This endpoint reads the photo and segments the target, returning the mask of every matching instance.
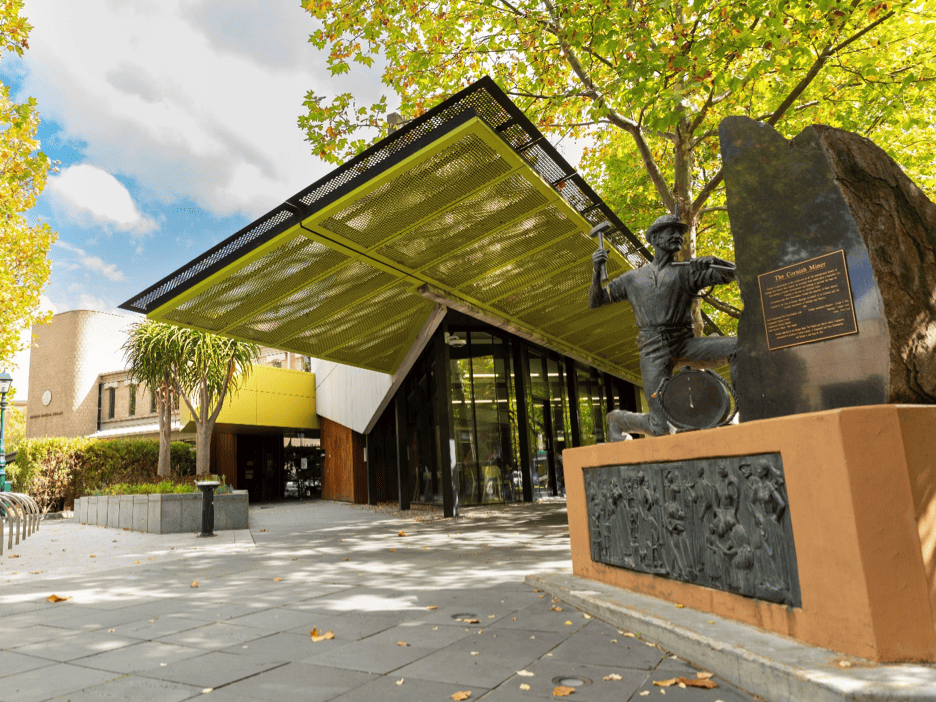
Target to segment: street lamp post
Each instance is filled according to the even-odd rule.
[[[0,373],[0,492],[11,492],[10,486],[7,484],[5,470],[6,466],[4,434],[5,414],[7,403],[6,395],[10,391],[12,384],[12,377],[5,370]]]

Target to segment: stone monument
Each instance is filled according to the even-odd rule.
[[[729,216],[736,247],[737,275],[744,303],[735,361],[740,425],[565,450],[563,455],[574,574],[752,624],[821,647],[877,661],[936,661],[936,405],[936,208],[879,147],[859,136],[817,124],[788,142],[770,127],[746,118],[727,118],[720,129]]]
[[[738,332],[739,409],[741,422],[835,408],[892,403],[933,404],[936,400],[936,207],[880,147],[864,137],[822,125],[810,126],[789,142],[768,125],[744,117],[729,117],[719,128],[730,219],[744,309]]]

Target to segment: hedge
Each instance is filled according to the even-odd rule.
[[[8,467],[7,476],[16,490],[30,494],[43,510],[58,510],[71,505],[75,498],[115,483],[139,484],[153,482],[156,478],[159,444],[158,440],[142,439],[108,440],[81,438],[41,438],[27,440],[18,445],[16,462]],[[173,476],[177,479],[195,473],[195,447],[183,442],[172,442],[170,448],[170,462]]]

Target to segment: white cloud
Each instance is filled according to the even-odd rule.
[[[111,300],[86,294],[81,294],[79,298],[79,303],[77,309],[87,310],[110,311],[114,311],[115,305]]]
[[[57,176],[50,178],[47,186],[57,205],[64,209],[69,218],[80,223],[111,225],[119,231],[131,232],[138,235],[147,233],[158,227],[153,220],[142,215],[125,186],[109,173],[88,163],[67,167]]]
[[[163,205],[188,197],[215,216],[238,214],[258,216],[332,169],[312,156],[296,123],[307,89],[326,96],[351,89],[363,101],[375,101],[383,90],[377,71],[361,72],[331,82],[322,56],[307,41],[314,27],[312,18],[295,2],[258,3],[253,0],[162,0],[158,2],[99,0],[71,3],[58,0],[27,0],[26,13],[34,27],[23,63],[27,70],[20,94],[36,97],[43,116],[63,126],[65,138],[81,142],[85,160],[109,172],[131,176],[142,191],[136,196],[143,205]]]
[[[125,279],[125,275],[122,271],[118,270],[116,265],[107,263],[99,257],[88,254],[85,250],[71,245],[60,239],[54,245],[77,255],[81,265],[87,269],[101,274],[112,281],[121,281]]]

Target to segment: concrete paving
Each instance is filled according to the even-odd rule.
[[[154,535],[80,525],[71,520],[48,522],[0,561],[0,702],[39,702],[43,700],[177,702],[196,698],[219,702],[335,700],[339,702],[446,701],[460,691],[491,702],[553,698],[553,690],[565,681],[575,700],[750,701],[754,698],[721,679],[713,690],[654,686],[654,682],[681,676],[697,679],[698,668],[523,583],[532,573],[569,573],[571,567],[564,504],[510,507],[492,515],[419,523],[333,503],[310,502],[251,507],[251,531],[223,532],[213,540],[190,535]],[[311,630],[334,637],[313,642]],[[46,600],[52,594],[69,599],[54,604]]]

